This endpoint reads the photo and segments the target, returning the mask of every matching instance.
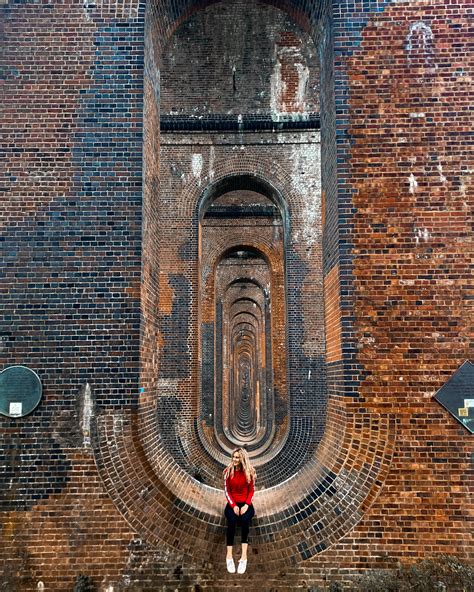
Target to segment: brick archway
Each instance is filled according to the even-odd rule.
[[[349,398],[331,397],[328,403],[326,428],[317,450],[283,481],[256,493],[255,503],[258,509],[255,541],[259,549],[258,561],[267,564],[282,562],[293,563],[323,551],[344,536],[362,517],[378,494],[390,464],[394,437],[394,424],[388,415],[374,417]],[[163,445],[153,397],[145,391],[141,395],[139,412],[121,411],[105,414],[97,418],[94,448],[98,467],[111,497],[122,513],[150,544],[167,545],[203,558],[219,557],[218,549],[222,546],[224,527],[222,515],[223,505],[222,490],[199,482],[192,473],[181,467]],[[270,159],[258,159],[238,153],[233,160],[225,150],[219,159],[214,154],[213,185],[219,185],[236,174],[258,179],[279,194],[286,197],[288,214],[295,221],[301,218],[304,205],[298,192],[292,189],[290,174]],[[178,200],[184,206],[173,214],[176,220],[198,219],[199,204],[204,190],[198,179],[192,178],[182,189]],[[190,446],[188,453],[204,459],[207,453],[191,424],[187,427]],[[296,416],[292,428],[296,443],[300,439],[304,448],[304,436],[311,433],[311,426]],[[198,251],[197,226],[193,228],[194,238],[189,242],[188,250],[191,261]],[[268,465],[278,472],[281,463],[277,455]],[[262,244],[261,249],[270,255],[269,247]],[[295,448],[290,448],[289,453],[297,456]],[[241,244],[236,236],[235,245]]]
[[[390,466],[395,440],[395,423],[389,416],[372,416],[368,413],[357,413],[358,405],[344,399],[332,399],[328,411],[328,427],[315,458],[285,483],[272,489],[256,493],[255,504],[258,508],[255,542],[259,549],[258,564],[291,563],[306,559],[330,547],[350,531],[362,518],[377,497]],[[117,507],[132,526],[149,544],[169,546],[203,559],[218,558],[224,535],[222,491],[201,484],[179,468],[165,451],[157,449],[156,460],[160,467],[160,472],[151,468],[141,447],[137,416],[130,412],[105,413],[96,419],[93,442],[96,464],[106,489]]]
[[[138,410],[111,410],[96,419],[94,446],[97,464],[107,489],[117,507],[149,544],[169,546],[201,558],[218,557],[223,538],[223,498],[215,475],[223,467],[224,457],[211,460],[215,455],[203,436],[192,388],[194,380],[185,355],[181,360],[166,353],[166,338],[157,310],[166,315],[168,331],[175,331],[183,321],[187,327],[196,326],[197,312],[193,271],[199,250],[198,229],[200,202],[216,186],[236,177],[253,179],[273,195],[280,206],[288,233],[287,242],[289,262],[288,290],[293,300],[287,304],[291,311],[300,298],[302,270],[312,268],[308,258],[322,238],[307,223],[313,216],[304,197],[304,182],[295,183],[293,171],[272,158],[271,145],[256,156],[249,150],[223,142],[222,147],[192,153],[192,171],[175,195],[165,193],[157,173],[166,161],[166,150],[159,158],[159,94],[157,70],[162,45],[173,30],[203,4],[183,4],[180,11],[167,14],[163,3],[149,4],[145,40],[144,230],[143,241],[141,385]],[[358,522],[378,494],[391,460],[394,425],[388,415],[374,417],[351,398],[328,397],[325,413],[317,417],[297,412],[312,400],[290,395],[289,436],[263,456],[263,480],[267,488],[256,493],[257,516],[256,539],[261,563],[293,563],[310,557],[333,545]],[[320,30],[319,8],[276,3],[318,38]],[[181,353],[190,348],[192,360],[197,353],[195,337],[191,334],[178,346]],[[319,147],[314,143],[306,158],[319,163]],[[201,469],[215,474],[207,484],[201,482]],[[303,334],[292,318],[293,341]],[[177,203],[167,212],[157,199],[162,195],[166,203]],[[320,304],[323,298],[321,276],[315,293]],[[320,435],[315,439],[314,417],[321,422]],[[257,247],[269,257],[271,252],[263,243]],[[180,321],[178,302],[188,316]],[[306,281],[314,282],[315,274],[310,272]],[[241,245],[242,239],[236,236],[234,247]],[[299,363],[290,360],[290,368],[298,368]],[[182,388],[191,394],[181,398]]]
[[[189,462],[198,460],[207,468],[216,466],[208,461],[209,451],[199,433],[201,428],[194,415],[192,395],[182,406],[179,395],[186,379],[191,393],[186,355],[181,360],[166,353],[166,343],[156,310],[167,316],[168,330],[173,332],[181,322],[192,325],[196,320],[196,308],[186,306],[192,302],[193,280],[189,272],[198,253],[197,221],[203,182],[215,184],[236,175],[256,178],[284,196],[285,215],[291,221],[288,241],[291,264],[300,266],[293,279],[289,277],[289,293],[300,299],[300,280],[315,242],[322,241],[307,222],[313,218],[291,171],[275,162],[270,149],[257,158],[241,149],[232,151],[224,146],[218,159],[213,155],[212,177],[204,178],[200,172],[210,156],[201,151],[193,164],[194,173],[180,190],[177,208],[160,218],[160,157],[158,68],[163,45],[173,31],[194,12],[213,2],[185,3],[169,12],[164,3],[157,2],[148,4],[145,28],[144,226],[143,236],[141,382],[138,410],[109,410],[96,418],[94,448],[98,468],[107,489],[117,507],[149,544],[166,545],[201,558],[217,557],[223,540],[222,492],[211,484],[204,484]],[[266,490],[255,493],[258,511],[256,538],[261,563],[294,563],[323,551],[341,539],[361,518],[378,494],[391,460],[394,426],[388,414],[374,417],[350,397],[342,398],[332,395],[326,400],[326,413],[319,417],[321,433],[315,440],[314,419],[298,413],[290,414],[289,436],[268,458],[269,475]],[[319,41],[323,28],[320,18],[323,4],[311,2],[304,3],[270,2],[288,12],[295,21]],[[331,265],[325,272],[328,288],[337,290],[338,268]],[[194,339],[189,337],[181,343],[179,351],[196,348]],[[157,379],[167,363],[176,378]],[[175,307],[180,298],[188,316],[183,322]],[[174,235],[181,236],[192,221],[194,231],[176,243]],[[305,397],[294,396],[289,402],[297,407],[305,404]],[[341,350],[332,355],[333,369],[341,362]],[[318,281],[317,299],[322,304],[322,282]],[[312,147],[314,162],[319,159],[319,151]],[[175,251],[184,254],[180,261],[175,258]],[[189,461],[177,462],[179,454]],[[137,18],[143,18],[143,13],[137,10]]]

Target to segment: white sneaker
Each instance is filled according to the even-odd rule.
[[[247,560],[240,559],[238,563],[238,567],[237,572],[239,574],[244,574],[246,571],[247,564]]]
[[[226,559],[226,561],[227,571],[232,574],[234,574],[236,571],[235,564],[233,559]],[[239,569],[240,567],[240,562],[239,564]]]

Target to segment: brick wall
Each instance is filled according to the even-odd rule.
[[[155,590],[167,587],[224,590],[230,587],[292,590],[421,557],[449,552],[472,560],[470,435],[431,398],[463,361],[471,355],[469,303],[472,250],[472,185],[469,147],[471,60],[468,2],[292,2],[246,3],[98,1],[8,2],[0,5],[6,36],[3,110],[7,152],[2,215],[2,367],[24,363],[39,373],[45,390],[40,406],[26,419],[0,418],[2,447],[2,586],[12,590],[35,590],[41,580],[47,590],[70,590],[78,573],[88,573],[101,590]],[[285,287],[273,302],[272,365],[289,398],[281,408],[281,432],[256,459],[260,478],[249,573],[239,581],[220,573],[224,532],[222,491],[214,488],[225,459],[201,415],[199,330],[216,313],[199,305],[199,214],[225,190],[257,191],[279,209],[285,238],[263,249],[270,270],[285,269]],[[240,114],[254,117],[253,131],[159,133],[160,116],[188,125],[195,115],[225,126]],[[306,121],[320,106],[321,131],[259,130],[257,125]],[[217,230],[212,241],[223,250],[243,241]],[[300,97],[307,66],[309,88],[321,93]],[[287,340],[284,362],[274,356],[282,339]],[[249,231],[253,245],[271,241]]]
[[[203,116],[217,114],[306,113],[319,111],[319,69],[316,49],[310,38],[302,31],[287,14],[268,5],[238,0],[232,3],[223,3],[198,12],[175,31],[163,51],[161,74],[161,109],[164,114]]]

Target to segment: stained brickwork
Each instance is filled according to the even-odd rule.
[[[161,97],[161,109],[163,114],[200,116],[219,113],[224,114],[305,113],[319,112],[319,67],[315,46],[285,12],[277,11],[271,6],[259,3],[251,4],[240,0],[231,3],[223,3],[197,13],[177,30],[163,50],[161,73],[162,92]]]
[[[273,438],[274,444],[261,458],[256,459],[262,488],[285,480],[310,457],[323,432],[326,403],[323,357],[324,342],[321,281],[322,273],[319,222],[319,170],[313,166],[319,161],[319,136],[317,132],[292,133],[278,133],[278,151],[275,150],[275,134],[217,135],[213,136],[169,134],[162,137],[161,160],[162,169],[161,240],[162,248],[160,275],[169,277],[180,267],[189,279],[189,326],[182,334],[187,341],[190,359],[197,357],[207,363],[214,334],[216,304],[226,292],[218,281],[217,263],[229,249],[254,248],[267,260],[271,277],[271,371],[275,417]],[[172,433],[167,438],[170,452],[186,447],[187,455],[176,455],[180,465],[192,473],[197,470],[209,484],[217,485],[229,451],[214,446],[215,432],[208,429],[209,418],[196,412],[208,396],[199,382],[199,370],[180,382],[173,369],[181,371],[182,365],[177,356],[171,362],[169,374],[161,378],[158,397],[173,398],[182,415],[187,412],[193,420],[167,426]],[[232,204],[230,197],[238,190],[248,191],[249,184],[259,190],[260,198],[271,204],[270,195],[280,210],[278,225],[262,226],[262,218],[250,218],[246,227],[235,217],[228,226],[210,226],[206,217],[199,232],[189,221],[195,219],[201,202],[201,216],[222,204]],[[207,322],[205,334],[211,346],[202,343],[202,352],[197,356],[198,327]],[[197,428],[205,447],[191,445]],[[182,259],[183,245],[190,245],[187,251],[195,254]],[[247,278],[260,281],[257,267]],[[282,227],[286,224],[290,234],[285,239]],[[214,373],[218,372],[218,359],[214,357]],[[209,465],[209,455],[219,462]],[[291,179],[291,170],[296,164],[297,170]],[[224,384],[218,396],[227,392]],[[203,405],[209,415],[209,401]],[[200,276],[199,289],[195,283]],[[210,381],[204,377],[208,389]]]
[[[2,205],[2,367],[25,363],[43,379],[44,399],[31,415],[22,419],[1,418],[1,586],[11,590],[70,590],[78,573],[89,573],[100,590],[227,589],[295,590],[337,579],[349,579],[361,571],[447,552],[472,559],[472,470],[469,434],[431,397],[472,352],[470,315],[472,246],[472,154],[469,147],[472,61],[469,1],[282,1],[260,2],[53,0],[46,2],[7,0],[0,5],[5,32],[5,81],[2,105],[6,141],[5,196]],[[200,413],[216,402],[201,396],[201,373],[215,389],[216,357],[200,367],[200,335],[221,335],[231,307],[199,308],[200,215],[231,190],[259,192],[279,211],[284,240],[252,235],[269,268],[254,275],[263,286],[275,269],[285,270],[284,298],[272,289],[271,323],[279,319],[277,329],[266,334],[270,363],[287,403],[274,396],[276,426],[282,431],[256,459],[259,476],[250,568],[240,580],[222,574],[223,495],[217,478],[226,458]],[[166,117],[211,115],[217,127],[225,115],[303,122],[319,110],[322,130],[262,132],[256,123],[252,132],[160,133],[160,109]],[[214,235],[215,261],[226,248],[242,246],[241,237],[230,231]],[[219,286],[231,282],[223,270]],[[286,350],[277,350],[285,332]]]

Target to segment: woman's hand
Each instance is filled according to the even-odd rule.
[[[247,504],[245,504],[241,507],[240,512],[241,515],[245,514],[249,507]]]
[[[235,514],[238,516],[240,515],[240,509],[236,504],[233,509]]]

